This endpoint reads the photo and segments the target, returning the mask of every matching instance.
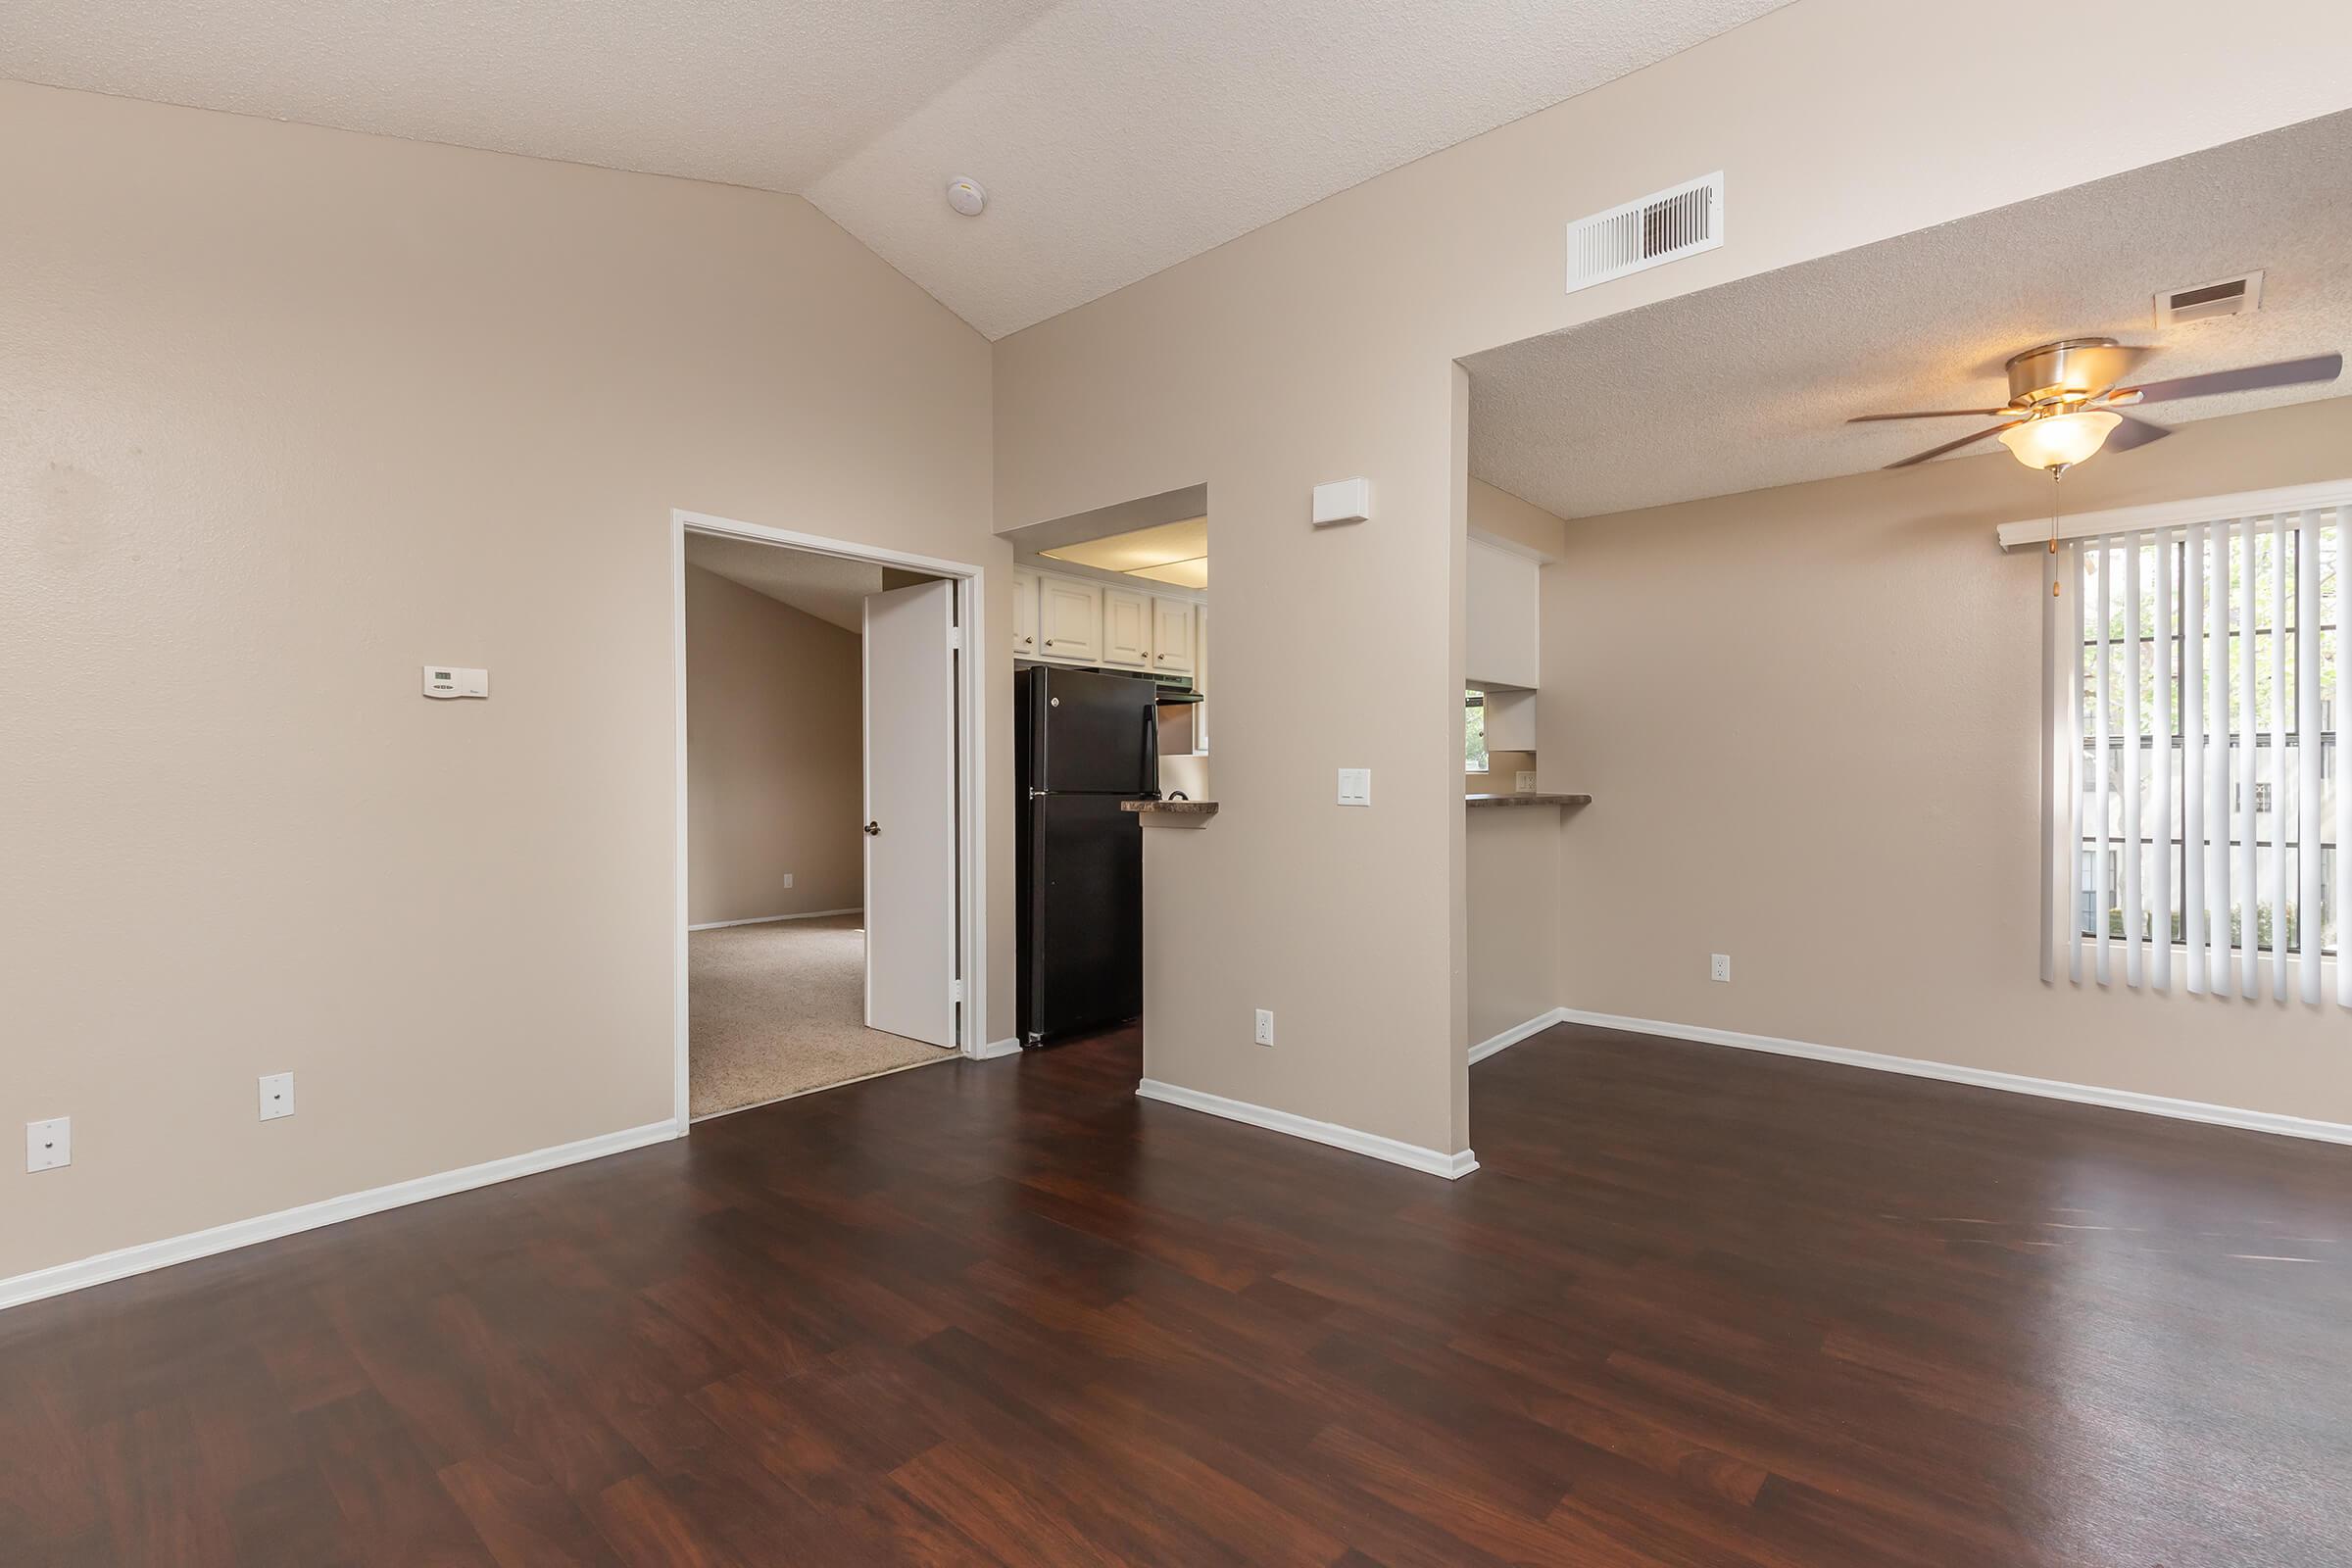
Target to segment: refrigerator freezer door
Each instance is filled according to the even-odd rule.
[[[1028,733],[1033,749],[1027,786],[1057,793],[1104,793],[1132,797],[1150,794],[1158,787],[1152,773],[1156,743],[1156,687],[1139,678],[1042,667],[1032,671]]]

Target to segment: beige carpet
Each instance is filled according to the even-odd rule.
[[[853,914],[689,932],[690,1108],[695,1117],[736,1109],[904,1068],[956,1059],[956,1053],[863,1027],[863,942],[859,916]]]

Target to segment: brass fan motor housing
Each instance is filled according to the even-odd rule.
[[[2020,352],[2005,363],[2011,396],[2010,407],[2021,412],[2079,405],[2116,386],[2136,354],[2110,337],[2090,337],[2060,340]]]

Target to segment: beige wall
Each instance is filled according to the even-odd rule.
[[[862,718],[860,639],[857,635],[700,567],[688,566],[686,578],[690,874],[689,920],[699,924],[862,906]]]
[[[2040,552],[1995,553],[1995,525],[2043,513],[2050,483],[2000,453],[1572,523],[1566,561],[1545,574],[1545,670],[1539,717],[1546,771],[1596,797],[1563,828],[1561,1003],[1593,1011],[1731,1030],[2333,1121],[2352,1121],[2352,1056],[2338,1011],[2038,981]],[[2352,397],[2278,411],[2183,424],[2164,443],[2092,461],[2064,481],[2071,512],[2352,476]],[[1707,981],[1711,952],[1733,955],[1734,984]]]
[[[1490,769],[1484,774],[1464,773],[1464,794],[1481,793],[1513,793],[1516,786],[1515,774],[1519,769],[1536,770],[1538,753],[1518,751],[1490,751]]]
[[[1510,493],[1472,477],[1468,485],[1467,527],[1474,534],[1510,544],[1547,559],[1556,559],[1564,547],[1564,519]]]
[[[2272,0],[2219,34],[2190,0],[2151,0],[2124,29],[2097,7],[2035,15],[2036,58],[2099,60],[2100,70],[2070,82],[2069,117],[2103,131],[2037,144],[2029,158],[2000,149],[1996,131],[2045,115],[2047,79],[2019,66],[2017,36],[1960,5],[1804,0],[1621,81],[1387,174],[997,345],[997,517],[1007,528],[1203,481],[1217,524],[1217,818],[1157,857],[1146,889],[1159,970],[1198,978],[1147,991],[1146,1069],[1156,1078],[1451,1152],[1468,1144],[1461,776],[1461,563],[1466,495],[1457,356],[1917,228],[2352,104],[2352,10],[2315,0]],[[1562,292],[1564,221],[1719,168],[1728,173],[1730,242],[1721,249],[1575,295]],[[1307,526],[1310,486],[1359,473],[1375,482],[1376,517],[1320,532]],[[1374,769],[1372,808],[1335,808],[1334,767]],[[1250,1044],[1254,1006],[1282,1014],[1277,1050]]]
[[[1555,807],[1465,807],[1468,1039],[1473,1046],[1560,1005],[1560,971],[1562,810]]]
[[[0,83],[0,1126],[71,1114],[75,1162],[61,1172],[0,1177],[0,1276],[671,1116],[674,775],[673,506],[983,564],[992,631],[1006,625],[1009,552],[990,535],[989,345],[802,201],[760,193]],[[991,747],[992,1036],[1011,1035],[1009,753]],[[426,702],[417,671],[428,659],[489,665],[489,702]],[[259,1124],[255,1076],[295,1070],[299,1113]],[[1009,662],[992,668],[986,734],[1008,722]]]

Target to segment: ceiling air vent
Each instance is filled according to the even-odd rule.
[[[2156,328],[2220,317],[2249,314],[2260,308],[2264,273],[2258,270],[2240,276],[2198,286],[2163,292],[2154,297],[2154,319]]]
[[[1567,229],[1567,291],[1574,291],[1723,245],[1724,228],[1724,174],[1719,172],[1570,222]]]

